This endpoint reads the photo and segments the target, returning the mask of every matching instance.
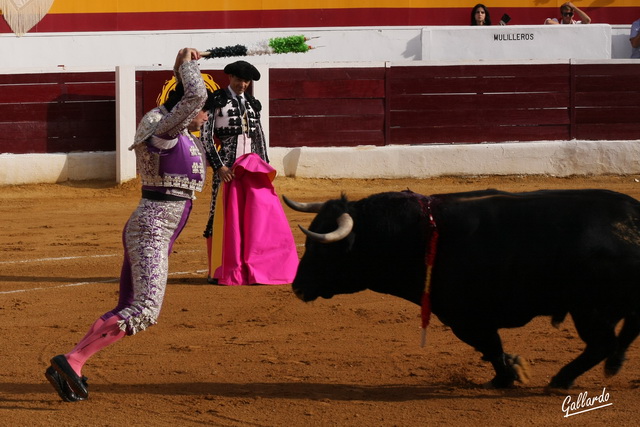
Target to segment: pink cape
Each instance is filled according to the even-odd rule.
[[[235,177],[231,182],[224,185],[224,231],[222,245],[222,262],[213,275],[219,284],[232,285],[267,284],[271,285],[292,283],[296,273],[299,261],[295,244],[289,224],[272,183],[277,172],[254,152],[239,157],[233,166]]]

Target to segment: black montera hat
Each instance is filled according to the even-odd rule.
[[[167,111],[171,111],[184,95],[184,88],[182,83],[178,83],[174,89],[169,92],[166,100],[163,104]],[[207,99],[201,110],[209,111],[213,110],[215,101],[214,96],[212,91],[207,88]]]
[[[225,74],[230,74],[245,80],[254,80],[256,81],[260,79],[260,74],[258,70],[251,64],[242,60],[240,60],[227,65],[224,69]]]

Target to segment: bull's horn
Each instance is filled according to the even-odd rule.
[[[313,232],[299,225],[302,232],[310,238],[322,243],[330,243],[339,241],[347,237],[352,230],[353,226],[353,218],[347,213],[343,213],[337,220],[338,228],[330,233],[322,234]]]
[[[301,212],[314,213],[318,213],[324,204],[324,202],[318,202],[308,203],[296,202],[291,200],[284,195],[281,196],[286,205],[292,209]]]

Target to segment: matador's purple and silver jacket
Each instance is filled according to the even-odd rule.
[[[204,185],[206,172],[204,150],[199,140],[188,132],[187,127],[203,106],[207,96],[206,87],[203,81],[196,60],[182,63],[178,74],[184,86],[184,97],[170,112],[163,106],[156,107],[146,114],[139,125],[135,137],[134,144],[128,149],[136,151],[136,167],[142,181],[142,188],[182,197],[193,198],[194,191],[201,191]]]

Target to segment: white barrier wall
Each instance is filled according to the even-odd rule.
[[[546,175],[562,177],[577,175],[615,175],[640,174],[640,141],[547,141],[519,143],[441,145],[417,146],[389,146],[383,147],[363,146],[352,148],[292,148],[272,147],[269,152],[271,163],[281,176],[308,178],[358,178],[365,179],[424,178],[454,175]],[[116,152],[97,153],[0,155],[0,185],[61,182],[71,180],[105,179],[113,181],[116,177]]]
[[[437,145],[421,146],[389,146],[381,147],[363,146],[355,148],[314,148],[306,147],[290,149],[274,148],[270,150],[270,160],[280,173],[290,176],[310,178],[418,178],[457,175],[546,175],[562,177],[577,175],[620,175],[640,173],[640,141],[546,141],[518,143]]]
[[[0,154],[0,185],[11,185],[45,183],[53,183],[69,181],[96,180],[115,180],[116,174],[116,163],[115,152],[82,152],[80,153],[29,154]]]
[[[214,30],[208,31],[69,33],[28,33],[20,38],[10,33],[0,34],[0,73],[22,72],[26,69],[45,69],[55,67],[62,69],[102,68],[112,70],[117,66],[172,66],[177,51],[186,46],[202,49],[240,44],[249,46],[271,38],[301,34],[310,37],[318,37],[309,42],[315,49],[303,54],[290,54],[252,57],[250,61],[257,64],[276,63],[281,64],[294,63],[376,61],[405,61],[435,59],[453,56],[456,60],[496,58],[501,59],[537,59],[582,58],[581,52],[596,48],[598,59],[604,54],[602,44],[608,41],[611,55],[604,59],[629,58],[631,53],[629,38],[630,26],[593,25],[552,26],[432,27],[358,27],[240,30],[228,31]],[[524,40],[493,40],[493,32],[511,38],[534,32],[534,43]],[[463,38],[455,42],[455,47],[448,47],[441,39],[446,35]],[[568,33],[582,34],[586,30],[590,38],[584,43]],[[549,41],[546,47],[552,55],[543,57],[542,39]],[[207,60],[213,64],[227,64],[229,58]],[[432,39],[436,44],[433,52],[429,45]],[[575,51],[580,56],[572,56]]]
[[[329,62],[352,61],[381,61],[420,60],[422,52],[421,39],[422,27],[405,27],[365,28],[352,27],[335,29],[329,28],[272,29],[223,31],[219,30],[203,31],[123,32],[87,33],[29,33],[19,38],[10,34],[0,34],[0,58],[12,58],[0,64],[0,72],[8,67],[15,68],[35,68],[56,67],[68,69],[79,67],[102,67],[113,69],[117,66],[163,66],[172,67],[177,51],[184,47],[193,47],[203,50],[240,44],[250,47],[274,37],[282,37],[301,34],[313,38],[308,44],[316,48],[304,53],[252,56],[250,60],[253,64],[272,63]],[[218,58],[205,61],[214,64],[227,64],[230,58]]]

